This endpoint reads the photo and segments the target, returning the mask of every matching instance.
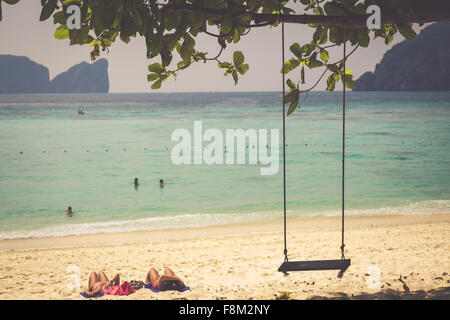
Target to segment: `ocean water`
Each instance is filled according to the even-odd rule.
[[[225,129],[282,129],[280,95],[276,92],[250,92],[246,93],[195,93],[0,95],[0,239],[69,235],[93,233],[191,227],[266,220],[281,218],[283,206],[281,154],[278,174],[264,176],[260,174],[260,165],[175,165],[171,159],[171,150],[178,143],[171,140],[171,133],[178,128],[184,128],[193,133],[194,121],[203,120],[203,129],[216,128],[225,133]],[[349,92],[347,104],[346,173],[346,214],[429,214],[450,213],[450,92]],[[289,217],[332,215],[341,214],[341,128],[342,110],[340,93],[315,92],[310,94],[296,113],[287,119],[287,193]],[[75,214],[69,219],[63,212],[71,205]],[[135,177],[139,177],[140,185],[136,191],[133,183]],[[159,188],[159,179],[164,179],[165,188]],[[86,115],[77,115],[77,108],[82,108]],[[247,153],[253,146],[247,143]]]

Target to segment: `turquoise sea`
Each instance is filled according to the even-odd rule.
[[[282,218],[282,168],[274,176],[261,176],[259,165],[174,165],[171,160],[171,151],[176,142],[171,141],[171,134],[177,127],[193,131],[194,120],[203,120],[203,128],[232,129],[280,129],[282,124],[280,94],[276,92],[249,92],[245,93],[197,93],[0,95],[0,239],[69,235],[93,233],[191,227]],[[349,92],[347,105],[346,214],[417,214],[450,213],[450,92]],[[342,110],[340,93],[315,92],[310,94],[296,113],[287,119],[287,196],[289,217],[332,215],[340,215],[341,197],[341,128]],[[63,212],[71,205],[75,214],[69,219]],[[140,185],[136,191],[133,183],[135,177],[139,177]],[[165,188],[160,190],[159,179],[164,179]],[[77,115],[77,108],[82,108],[86,115]]]

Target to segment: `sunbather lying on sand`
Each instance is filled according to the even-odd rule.
[[[153,288],[161,291],[168,290],[180,290],[186,286],[181,279],[175,275],[173,271],[169,268],[165,268],[164,275],[160,276],[157,270],[152,267],[148,272],[145,281],[146,284],[151,283]]]
[[[120,278],[119,274],[116,274],[112,280],[109,280],[105,273],[101,270],[98,274],[98,276],[96,272],[92,272],[89,279],[89,285],[87,289],[85,289],[84,293],[89,296],[93,296],[99,293],[104,294],[106,290],[107,289],[112,286],[121,284],[120,283]]]

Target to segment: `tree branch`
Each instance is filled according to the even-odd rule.
[[[381,4],[381,16],[382,24],[426,23],[440,21],[450,21],[450,1],[446,0],[430,0],[424,1],[420,0],[402,0],[399,4],[395,11],[384,9]],[[251,13],[253,21],[258,24],[263,22],[272,24],[278,22],[302,24],[314,24],[334,26],[342,26],[349,29],[364,28],[367,26],[367,20],[370,15],[335,16],[317,15],[310,15],[306,14],[300,15],[286,15],[259,13]],[[212,17],[221,18],[230,11],[226,9],[212,9],[186,4],[185,5],[169,6],[164,7],[164,10],[175,12],[193,12]]]
[[[304,90],[301,90],[300,93],[308,92],[313,90],[320,82],[324,76],[329,70],[328,67],[325,67],[325,70],[313,86],[308,89]],[[359,47],[359,45],[357,45],[353,50],[342,59],[334,63],[330,63],[332,64],[336,64],[340,63],[345,60],[353,54]],[[344,71],[345,73],[345,70]]]

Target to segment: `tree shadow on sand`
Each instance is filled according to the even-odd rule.
[[[312,300],[450,300],[450,287],[439,287],[441,288],[434,289],[427,291],[421,290],[408,292],[389,289],[386,289],[379,292],[373,293],[363,293],[356,295],[348,295],[342,292],[334,293],[330,296],[316,296],[309,298]]]

